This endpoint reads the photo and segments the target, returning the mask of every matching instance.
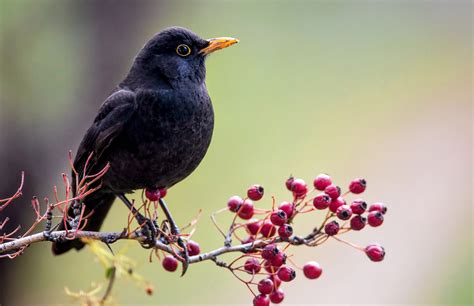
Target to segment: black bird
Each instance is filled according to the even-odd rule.
[[[101,188],[83,200],[86,215],[93,210],[92,215],[88,218],[85,230],[95,231],[99,230],[114,200],[118,197],[129,206],[131,205],[124,195],[138,189],[148,189],[169,188],[185,178],[194,171],[205,155],[210,144],[214,123],[213,107],[205,84],[205,59],[210,53],[237,43],[237,39],[227,37],[204,40],[191,31],[181,27],[172,27],[159,32],[144,46],[135,59],[129,73],[102,105],[94,121],[81,142],[75,157],[74,166],[77,172],[81,174],[89,156],[93,153],[88,165],[87,173],[92,174],[98,172],[109,162],[110,168],[103,178]],[[83,241],[77,240],[55,241],[52,248],[54,254],[59,255],[73,248],[80,249],[84,247]],[[168,218],[172,219],[163,200],[162,206]],[[69,207],[69,215],[73,215],[73,207]],[[63,230],[65,225],[61,223],[58,229]],[[74,193],[75,180],[72,184]]]

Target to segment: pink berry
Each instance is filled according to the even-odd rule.
[[[189,240],[187,243],[187,247],[189,256],[192,256],[197,255],[201,252],[200,247],[198,243],[192,240]]]
[[[329,205],[329,210],[334,213],[336,213],[338,208],[346,204],[345,200],[341,197],[339,197],[335,199],[332,199],[331,203]]]
[[[242,219],[247,220],[252,218],[254,214],[254,208],[252,200],[246,199],[243,203],[238,212],[238,216]]]
[[[271,279],[267,278],[266,279],[262,279],[258,284],[258,291],[262,294],[269,294],[273,291],[274,287],[273,281]]]
[[[367,203],[364,201],[360,199],[357,199],[352,202],[350,207],[351,207],[353,213],[359,215],[363,214],[366,211],[367,207]]]
[[[289,224],[285,224],[278,228],[278,234],[282,239],[286,239],[292,236],[293,232],[293,228]]]
[[[159,189],[160,194],[160,198],[164,198],[167,194],[167,190],[166,188],[163,188]]]
[[[160,193],[159,189],[153,189],[155,190],[147,189],[146,188],[145,195],[146,197],[149,201],[154,202],[159,200],[160,198]]]
[[[365,227],[367,220],[366,218],[359,215],[357,215],[353,217],[350,222],[351,228],[352,229],[358,231],[362,230]]]
[[[289,191],[292,191],[292,184],[294,180],[293,176],[290,176],[286,181],[285,183],[286,187]]]
[[[281,303],[284,299],[285,296],[283,291],[280,289],[276,289],[278,290],[274,290],[269,296],[270,301],[275,304],[277,304]]]
[[[292,217],[294,212],[295,206],[293,203],[287,202],[283,202],[279,205],[278,209],[283,210],[286,214],[288,219]]]
[[[258,260],[254,258],[248,258],[244,264],[244,270],[250,274],[254,274],[258,273],[261,269],[261,266]]]
[[[369,225],[373,227],[377,227],[383,224],[384,218],[382,213],[378,211],[373,211],[369,213],[367,219]]]
[[[256,306],[268,306],[270,305],[270,301],[268,297],[266,295],[262,294],[261,294],[257,296],[256,296],[253,301],[253,305]]]
[[[262,226],[260,232],[264,238],[265,237],[268,238],[274,236],[276,233],[276,228],[272,223],[271,221],[267,220],[265,221],[264,221]]]
[[[372,245],[368,245],[365,249],[365,252],[369,259],[375,262],[379,262],[383,260],[385,255],[385,251],[384,249],[381,245],[377,244],[370,244]]]
[[[328,208],[331,202],[331,198],[326,194],[324,193],[320,193],[322,194],[318,194],[313,200],[313,204],[316,209],[321,210]]]
[[[308,191],[306,182],[304,180],[300,179],[294,179],[291,186],[291,190],[296,197],[300,198],[305,196]]]
[[[320,174],[314,179],[313,184],[316,189],[320,191],[324,191],[326,187],[327,187],[332,184],[332,181],[329,175],[325,174]]]
[[[227,205],[228,209],[232,212],[238,212],[240,208],[243,203],[243,199],[241,197],[237,196],[233,196],[228,200]]]
[[[172,272],[176,271],[177,267],[178,267],[178,263],[177,259],[170,255],[168,255],[163,259],[162,264],[163,268],[167,271]]]
[[[325,225],[325,233],[330,236],[336,235],[338,232],[340,227],[337,221],[331,221]]]
[[[322,273],[322,269],[318,263],[313,261],[309,261],[311,262],[306,263],[303,268],[304,275],[309,279],[316,279],[320,277]]]
[[[284,282],[290,282],[295,279],[296,275],[296,272],[290,267],[286,266],[282,266],[278,269],[277,274],[277,276]]]
[[[352,181],[349,186],[349,190],[354,194],[359,194],[365,191],[367,184],[366,180],[361,178],[359,178]]]
[[[328,186],[327,186],[324,191],[327,195],[331,197],[331,199],[335,199],[339,197],[341,195],[341,191],[340,187],[332,184]]]
[[[352,216],[352,212],[351,208],[347,205],[343,205],[339,207],[336,212],[337,217],[342,220],[348,220]]]
[[[261,226],[261,221],[254,221],[246,224],[246,228],[248,232],[252,235],[256,235]]]
[[[279,226],[280,226],[286,223],[287,219],[287,214],[282,210],[275,210],[270,216],[270,220],[274,225]]]
[[[264,188],[260,185],[256,185],[258,184],[251,186],[247,191],[247,195],[251,200],[256,201],[260,200],[263,197],[264,193]]]
[[[376,211],[378,211],[384,214],[387,212],[387,207],[382,203],[375,203],[369,206],[369,212]]]
[[[280,252],[276,244],[270,244],[268,245],[267,245],[262,249],[262,253],[261,254],[262,258],[270,261],[274,259],[276,255]]]
[[[279,268],[277,267],[279,267],[286,263],[286,259],[287,257],[285,253],[281,252],[279,252],[271,261],[271,266]]]

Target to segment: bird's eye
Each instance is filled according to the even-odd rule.
[[[183,57],[189,56],[191,52],[191,48],[187,45],[185,44],[181,44],[177,46],[176,51],[177,54]]]

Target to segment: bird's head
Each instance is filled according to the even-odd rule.
[[[206,40],[201,38],[190,30],[179,27],[172,27],[164,30],[155,35],[150,41],[148,41],[137,56],[127,79],[124,83],[135,83],[153,87],[163,85],[179,86],[181,84],[192,82],[199,83],[203,83],[205,79],[205,60],[208,55],[213,52],[230,46],[237,43],[237,39],[227,37],[215,38]]]

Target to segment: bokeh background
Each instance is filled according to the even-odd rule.
[[[294,249],[298,263],[314,258],[324,267],[324,276],[315,282],[300,278],[286,286],[286,305],[317,304],[469,304],[473,303],[472,174],[472,1],[144,1],[0,0],[1,87],[0,100],[0,195],[5,196],[16,190],[20,170],[27,171],[25,197],[6,213],[26,225],[32,214],[28,198],[34,195],[51,197],[52,185],[60,183],[60,173],[68,172],[67,150],[75,149],[102,101],[127,72],[134,55],[153,34],[170,25],[186,26],[204,37],[233,36],[242,40],[239,45],[213,55],[208,61],[207,85],[213,100],[216,114],[215,134],[208,154],[196,172],[169,192],[168,200],[178,221],[183,224],[192,219],[201,207],[204,215],[193,238],[206,250],[222,245],[221,238],[206,216],[224,206],[228,196],[243,193],[250,184],[260,183],[280,201],[288,198],[283,183],[290,173],[309,181],[320,172],[330,173],[342,186],[360,175],[369,181],[366,201],[385,201],[390,210],[383,227],[346,236],[352,241],[363,245],[376,241],[385,245],[388,255],[383,263],[371,263],[363,254],[334,241],[315,249]],[[36,245],[15,261],[0,260],[0,305],[65,305],[73,303],[64,292],[65,285],[74,291],[90,288],[92,282],[104,281],[104,271],[88,250],[54,258],[47,244]],[[155,295],[147,296],[142,288],[127,280],[118,281],[114,290],[115,301],[124,305],[251,305],[251,295],[231,274],[208,263],[193,266],[184,278],[163,271],[159,263],[147,263],[147,254],[133,243],[127,253],[138,262],[137,271],[155,285]],[[104,229],[118,230],[126,223],[126,209],[119,203],[113,208]],[[308,217],[297,229],[302,232],[316,222]]]

